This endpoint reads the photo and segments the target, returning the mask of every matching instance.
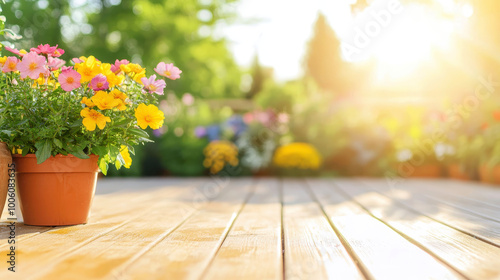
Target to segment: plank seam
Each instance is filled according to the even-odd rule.
[[[316,202],[318,204],[322,213],[326,218],[328,223],[335,233],[339,239],[344,248],[348,252],[349,256],[356,266],[365,279],[371,280],[375,279],[373,275],[369,272],[368,268],[364,265],[359,257],[347,240],[344,236],[329,217],[319,200],[316,196],[312,189],[307,180],[304,180],[304,184],[307,191],[315,203]]]
[[[338,192],[346,198],[351,200],[351,201],[359,206],[371,216],[382,223],[413,244],[449,268],[463,278],[468,280],[472,280],[470,278],[436,254],[422,244],[400,231],[383,220],[374,215],[371,211],[358,202],[356,198],[352,197],[347,193],[340,188],[337,184],[333,182],[333,186],[338,190]]]
[[[30,276],[30,279],[34,279],[39,276],[48,273],[53,266],[57,263],[61,262],[66,258],[62,258],[62,256],[69,256],[74,254],[75,252],[94,241],[103,236],[126,225],[133,220],[144,215],[144,213],[148,213],[152,209],[154,209],[158,205],[166,203],[162,201],[157,203],[156,203],[139,214],[132,217],[115,226],[88,239],[83,242],[68,249],[56,255],[51,257],[51,259],[60,260],[55,262],[41,270],[37,271],[35,275]],[[194,212],[202,206],[194,209],[193,212]]]
[[[248,194],[247,195],[242,203],[242,204],[238,210],[232,217],[230,221],[230,223],[226,230],[223,233],[223,238],[219,245],[212,256],[210,260],[206,266],[203,270],[199,279],[204,279],[207,274],[208,269],[210,268],[224,243],[232,228],[240,214],[243,210],[247,203],[254,194],[254,193],[256,186],[256,181],[252,179],[252,184]]]
[[[391,200],[401,207],[406,209],[417,214],[428,218],[438,223],[453,229],[462,233],[470,236],[476,239],[493,246],[498,247],[500,248],[500,245],[493,242],[483,237],[459,228],[447,223],[444,221],[439,220],[416,209],[410,207],[404,204],[399,200],[383,193],[363,182],[360,182],[375,192],[379,193],[380,195],[385,197]]]
[[[284,185],[283,180],[281,177],[279,180],[279,196],[281,208],[281,231],[280,235],[281,239],[281,246],[282,266],[282,279],[285,280],[285,274],[286,270],[285,265],[285,244],[284,223]]]

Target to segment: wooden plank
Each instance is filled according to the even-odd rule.
[[[253,184],[252,180],[231,178],[227,191],[199,210],[174,231],[157,242],[151,247],[132,258],[132,260],[115,269],[112,274],[118,279],[125,277],[129,279],[197,279],[201,277],[222,244],[243,206],[251,191]],[[139,251],[130,247],[130,251]],[[157,223],[153,219],[149,223]]]
[[[346,180],[336,180],[335,183],[340,189],[365,208],[373,215],[417,244],[430,253],[456,269],[469,278],[476,279],[500,279],[500,248],[491,245],[433,220],[429,218],[400,206],[392,200],[377,193],[355,182]]]
[[[311,189],[331,221],[352,249],[370,275],[376,279],[463,279],[463,277],[440,262],[370,215],[363,209],[348,198],[336,191],[331,182],[323,180],[308,180]]]
[[[365,279],[362,275],[332,228],[319,206],[312,198],[305,188],[305,184],[290,180],[283,180],[283,207],[284,247],[285,251],[284,258],[286,279]]]
[[[137,181],[126,180],[122,179],[100,179],[97,186],[96,195],[93,202],[91,210],[91,215],[89,219],[89,223],[108,222],[108,219],[112,219],[121,215],[130,210],[127,206],[135,204],[141,204],[147,201],[154,201],[157,192],[167,195],[164,188],[160,189],[157,187],[162,186],[164,187],[165,181],[156,179],[141,179],[141,187],[137,189]],[[16,223],[16,240],[20,242],[44,232],[56,229],[55,227],[49,227],[27,226],[22,223]],[[168,190],[173,194],[178,192],[188,184],[196,183],[195,179],[191,181],[181,180],[169,179],[169,184],[173,187]],[[9,234],[8,223],[4,223],[0,225],[0,240],[7,238]],[[6,242],[0,245],[0,250],[11,246]],[[115,206],[110,208],[110,205]],[[101,193],[105,194],[99,195]]]
[[[375,190],[388,197],[429,217],[441,223],[449,226],[487,242],[494,244],[500,247],[500,223],[490,219],[475,215],[460,208],[453,207],[446,204],[419,194],[414,193],[409,189],[405,189],[401,188],[397,189],[387,187],[387,185],[381,182],[363,182]],[[438,183],[436,187],[440,187]]]
[[[283,279],[282,249],[281,236],[281,204],[280,200],[278,180],[274,179],[268,179],[266,180],[261,180],[257,183],[253,195],[242,210],[225,240],[208,269],[204,274],[204,279],[226,279],[230,278],[235,279]]]
[[[493,219],[500,220],[500,205],[497,204],[500,199],[500,189],[486,186],[473,182],[466,182],[447,180],[406,180],[398,184],[394,185],[395,189],[402,188],[411,190],[413,192],[421,194],[430,198],[470,212],[470,213]]]
[[[136,201],[127,199],[118,209],[117,205],[107,204],[109,211],[115,214],[100,222],[77,226],[65,227],[59,227],[47,232],[17,243],[16,251],[19,262],[17,267],[18,271],[16,275],[23,276],[42,276],[45,272],[50,275],[42,278],[53,279],[57,278],[49,272],[57,267],[55,274],[66,279],[78,279],[93,278],[88,275],[95,275],[99,278],[99,271],[103,271],[106,267],[123,261],[123,256],[109,254],[102,248],[121,250],[114,238],[122,238],[121,242],[142,240],[151,241],[160,230],[158,227],[167,228],[174,228],[188,216],[197,209],[196,203],[189,203],[197,190],[196,186],[183,186],[179,187],[167,187],[154,192],[153,200]],[[153,224],[153,226],[137,222],[149,215],[171,217],[169,221],[163,220],[163,224]],[[98,244],[103,247],[93,247],[94,251],[78,258],[73,256],[91,244]],[[2,262],[0,266],[0,279],[4,276],[7,264]],[[78,266],[85,266],[82,271],[72,269]],[[132,227],[136,227],[136,231],[126,231]],[[8,251],[2,250],[0,254],[5,255]],[[143,229],[152,228],[151,233]],[[101,240],[109,240],[102,244]],[[139,230],[138,225],[144,226]],[[164,214],[171,212],[171,216]]]

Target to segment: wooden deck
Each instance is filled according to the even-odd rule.
[[[7,271],[8,238],[7,223],[3,221],[0,229],[0,279],[269,279],[500,279],[500,188],[473,183],[442,180],[407,180],[394,185],[384,179],[263,179],[208,178],[204,179],[106,179],[99,181],[90,221],[87,225],[64,227],[34,227],[17,224],[16,241],[16,273]]]

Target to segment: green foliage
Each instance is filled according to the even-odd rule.
[[[68,57],[78,57],[82,54],[86,56],[91,54],[106,62],[112,62],[116,59],[127,59],[145,66],[150,73],[159,61],[172,62],[188,75],[183,76],[183,82],[168,85],[178,95],[188,92],[196,96],[211,97],[233,97],[243,95],[239,89],[241,72],[235,63],[225,40],[214,35],[216,26],[230,20],[234,14],[227,7],[236,0],[199,1],[195,0],[135,0],[118,2],[101,0],[72,2],[73,1],[48,1],[46,7],[43,1],[21,0],[9,2],[5,5],[5,13],[9,21],[9,25],[22,29],[26,39],[17,44],[20,49],[43,43],[58,44],[68,51]]]

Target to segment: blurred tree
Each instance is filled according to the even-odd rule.
[[[258,93],[263,89],[263,87],[266,77],[264,70],[260,64],[259,60],[258,55],[255,55],[252,67],[252,83],[250,88],[246,95],[247,99],[251,99]]]
[[[24,48],[43,43],[58,44],[67,51],[66,59],[76,56],[83,56],[93,55],[103,61],[113,63],[115,59],[127,59],[141,64],[147,68],[149,74],[154,74],[153,69],[159,61],[172,62],[183,71],[182,80],[169,83],[167,87],[179,95],[189,92],[196,96],[211,97],[233,97],[243,95],[239,89],[241,73],[228,49],[226,40],[216,36],[217,26],[232,19],[233,14],[229,4],[238,0],[214,0],[210,1],[188,0],[135,0],[131,1],[111,0],[70,1],[20,0],[7,2],[5,6],[5,14],[14,30],[21,30],[26,39],[17,46]]]
[[[309,48],[306,60],[306,75],[311,76],[322,90],[329,92],[342,92],[344,88],[344,78],[347,65],[342,59],[341,54],[340,42],[323,14],[319,14],[319,15],[314,28],[314,35],[309,44]]]

